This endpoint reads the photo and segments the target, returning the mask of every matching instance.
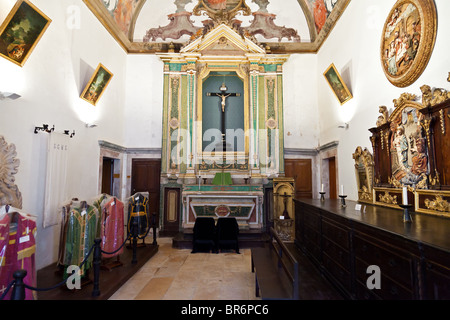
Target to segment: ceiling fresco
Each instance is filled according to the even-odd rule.
[[[268,48],[274,53],[314,53],[318,51],[351,0],[191,0],[83,0],[89,8],[127,53],[149,53],[164,52],[174,48],[178,50],[198,37],[202,36],[219,24],[225,23],[243,35]]]

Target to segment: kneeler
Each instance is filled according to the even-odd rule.
[[[239,227],[236,218],[232,217],[226,217],[222,218],[219,218],[217,222],[217,250],[223,249],[227,249],[231,248],[235,250],[239,255],[239,239],[238,241]]]
[[[201,251],[205,251],[200,249],[208,248],[208,252],[213,251],[214,252],[216,247],[215,240],[215,222],[214,218],[210,217],[197,217],[194,225],[193,232],[193,247],[192,254]]]

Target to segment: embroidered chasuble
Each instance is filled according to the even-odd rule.
[[[147,198],[141,194],[138,193],[134,195],[129,199],[128,212],[128,219],[127,223],[128,223],[127,227],[128,233],[132,233],[133,224],[137,222],[137,233],[140,238],[146,235],[149,224],[149,203]]]
[[[57,266],[64,266],[65,248],[66,241],[67,227],[67,223],[69,218],[70,212],[72,207],[81,205],[80,204],[80,202],[76,200],[72,200],[64,204],[63,205],[61,209],[61,216],[60,237],[58,255]]]
[[[0,213],[0,295],[3,294],[9,284],[14,280],[13,273],[18,270],[22,269],[27,271],[27,275],[24,279],[25,284],[32,287],[36,287],[36,267],[35,262],[36,240],[36,218],[25,213],[13,211],[15,208],[10,208],[11,213]],[[32,290],[25,290],[25,300],[35,300],[37,297],[36,292]],[[4,299],[9,300],[12,293],[12,287],[6,295]],[[15,216],[12,220],[10,219]]]
[[[101,241],[102,250],[111,254],[102,253],[102,258],[108,258],[113,257],[119,255],[123,252],[123,246],[119,251],[115,252],[124,242],[124,204],[115,197],[110,199],[103,206],[103,212],[101,222],[101,235],[102,243]]]
[[[64,264],[66,267],[72,265],[80,266],[94,244],[94,241],[97,235],[98,212],[95,207],[82,202],[81,206],[71,208],[67,224],[67,228],[65,248]],[[86,262],[81,269],[81,275],[84,276],[86,271],[91,268],[93,259],[93,250]],[[65,279],[68,276],[65,271],[64,275]]]
[[[92,205],[97,209],[99,217],[99,220],[97,221],[103,221],[102,217],[103,213],[103,209],[104,205],[111,197],[112,196],[106,194],[102,194],[98,196],[91,202],[88,203]],[[101,223],[98,223],[97,228],[97,237],[101,237]]]

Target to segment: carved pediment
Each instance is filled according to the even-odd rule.
[[[196,39],[180,50],[180,54],[187,53],[195,53],[218,55],[235,55],[237,51],[240,55],[252,54],[258,54],[265,55],[266,53],[263,48],[249,38],[240,34],[226,24],[221,24],[210,31],[205,35]]]

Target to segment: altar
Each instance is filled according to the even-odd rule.
[[[216,220],[222,217],[235,217],[241,230],[260,229],[263,227],[263,194],[263,185],[230,185],[226,186],[208,185],[185,185],[182,192],[183,206],[183,229],[193,228],[195,221],[197,217],[212,217]]]
[[[273,177],[284,177],[284,135],[283,96],[283,65],[290,55],[273,53],[255,39],[243,33],[236,25],[233,14],[226,17],[208,13],[212,24],[201,34],[193,36],[190,42],[181,48],[174,48],[157,54],[164,64],[163,135],[162,139],[161,170],[160,231],[172,234],[192,229],[197,217],[235,217],[242,230],[265,230],[267,221],[263,202],[267,188],[273,181]]]

